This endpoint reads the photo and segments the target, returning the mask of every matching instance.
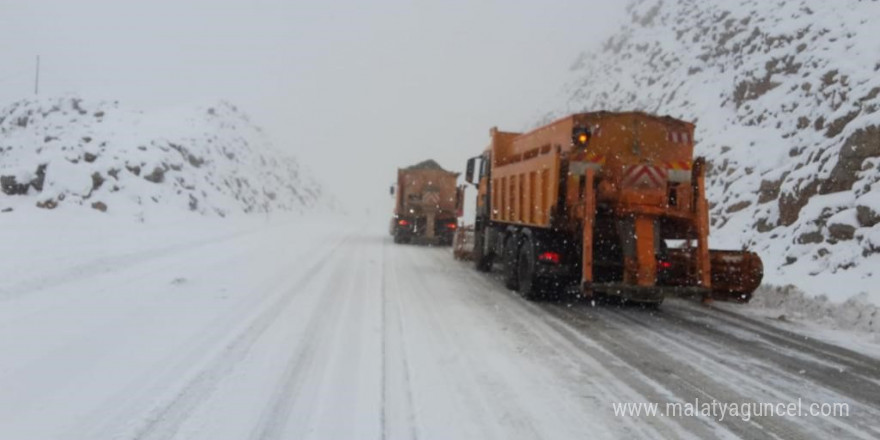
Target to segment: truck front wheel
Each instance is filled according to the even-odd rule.
[[[518,290],[519,284],[517,263],[518,251],[516,244],[516,237],[512,234],[506,238],[503,249],[504,267],[504,286],[511,290]]]
[[[474,234],[474,245],[473,256],[476,270],[482,272],[489,272],[492,267],[492,259],[491,255],[487,255],[484,250],[486,237],[486,232],[485,227],[481,229],[475,229]]]

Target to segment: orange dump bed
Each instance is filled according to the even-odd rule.
[[[440,216],[456,217],[456,182],[458,173],[450,172],[438,167],[403,168],[398,170],[398,187],[395,214],[418,216],[425,215],[430,211]]]
[[[631,202],[637,204],[653,199],[658,207],[662,205],[667,193],[666,183],[690,182],[693,163],[693,124],[668,117],[657,117],[638,112],[622,113],[597,112],[573,115],[525,134],[492,131],[492,220],[550,228],[551,215],[554,210],[558,213],[565,207],[559,205],[559,176],[573,176],[564,205],[577,206],[582,199],[577,176],[583,176],[585,169],[594,169],[596,179],[605,182],[597,196],[599,201]],[[672,208],[684,212],[690,211],[691,194],[682,194]],[[572,133],[582,128],[589,136],[587,149],[580,147],[572,138]]]

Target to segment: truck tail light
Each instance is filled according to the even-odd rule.
[[[455,223],[449,223],[445,226],[450,229],[455,229],[457,228],[457,224]]]
[[[398,222],[398,225],[402,226],[406,226],[410,224],[409,223],[408,221],[404,219],[400,219]]]
[[[554,252],[550,251],[546,251],[538,255],[538,260],[544,262],[556,264],[559,264],[561,259],[559,253]]]
[[[671,268],[673,264],[667,261],[659,261],[658,264],[658,269],[663,270],[667,270]]]

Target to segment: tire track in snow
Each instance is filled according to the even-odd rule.
[[[418,420],[416,413],[411,379],[412,373],[405,341],[407,333],[406,320],[400,296],[402,292],[400,288],[398,268],[393,258],[388,262],[388,241],[387,237],[382,243],[382,321],[383,325],[382,346],[382,374],[381,439],[395,438],[389,427],[389,418],[393,423],[394,431],[406,432],[405,438],[416,440],[420,437]],[[403,390],[402,402],[390,399],[397,394],[391,388],[390,377],[400,377],[399,385]],[[391,414],[399,411],[403,412],[403,418],[393,418]],[[405,419],[405,426],[400,425]]]
[[[843,372],[836,370],[829,371],[825,366],[819,374],[809,370],[820,366],[756,341],[742,338],[735,332],[726,332],[714,325],[687,321],[672,313],[653,313],[647,316],[634,316],[625,310],[608,310],[623,325],[628,325],[632,330],[631,334],[651,344],[662,345],[670,350],[675,350],[691,359],[702,359],[701,366],[711,370],[718,375],[738,384],[738,391],[749,396],[750,400],[761,401],[792,402],[802,399],[808,402],[844,402],[849,400],[862,401],[845,419],[833,418],[813,418],[809,420],[813,427],[829,433],[846,433],[854,438],[860,437],[873,430],[873,437],[880,433],[873,426],[880,413],[869,408],[877,408],[880,403],[880,393],[873,390],[876,385],[857,394],[841,393],[838,386],[825,386],[820,378],[837,378],[836,382],[850,381]],[[809,396],[804,395],[804,389],[811,390]],[[688,328],[686,332],[681,331],[683,327]]]
[[[716,307],[704,307],[698,308],[684,302],[680,307],[669,308],[666,312],[669,316],[696,324],[714,323],[716,327],[720,324],[728,324],[732,327],[742,328],[765,338],[771,345],[785,347],[794,351],[804,353],[821,360],[831,361],[844,367],[853,373],[874,381],[880,381],[880,360],[853,351],[842,347],[836,346],[811,338],[806,337],[739,314]]]
[[[633,401],[660,401],[667,397],[661,384],[641,374],[636,370],[629,371],[619,368],[626,363],[598,344],[587,339],[569,337],[556,326],[553,319],[535,303],[525,300],[518,294],[505,288],[500,277],[488,276],[473,270],[469,263],[459,263],[470,287],[464,299],[473,304],[475,309],[494,310],[493,318],[498,319],[500,324],[513,329],[518,337],[531,342],[545,363],[557,362],[550,373],[568,380],[573,388],[581,388],[594,402],[597,394],[602,407],[600,411],[607,412],[609,418],[613,415],[610,402],[629,398]],[[608,437],[665,438],[680,437],[683,432],[675,427],[683,428],[697,438],[705,438],[714,434],[713,427],[697,420],[647,419],[645,424],[612,425]],[[577,376],[569,379],[567,371],[575,371]],[[582,411],[596,411],[595,407],[582,409]],[[444,258],[438,258],[438,263],[442,264]],[[499,305],[498,300],[506,302]]]
[[[380,267],[381,273],[380,283],[381,297],[381,305],[380,316],[382,337],[381,340],[381,366],[380,389],[380,440],[387,440],[387,420],[386,416],[387,408],[387,359],[387,315],[386,310],[387,306],[386,265],[387,239],[382,241],[381,263]]]
[[[516,293],[503,287],[501,280],[470,270],[471,276],[483,280],[491,294],[499,294],[511,300],[509,307],[521,306],[529,311],[530,319],[548,324],[554,333],[562,337],[584,356],[595,359],[608,368],[614,368],[616,379],[644,396],[643,402],[660,402],[668,400],[671,393],[681,400],[692,402],[697,396],[702,400],[711,399],[712,395],[682,376],[670,374],[676,371],[670,367],[676,360],[659,352],[649,345],[640,344],[627,340],[626,334],[606,318],[602,316],[603,308],[591,309],[596,311],[588,315],[582,310],[572,310],[566,305],[550,302],[529,302]],[[658,422],[677,424],[699,438],[712,435],[714,428],[721,428],[735,435],[750,438],[762,435],[763,428],[757,425],[745,427],[729,424],[712,424],[700,419],[688,418],[663,418]],[[663,436],[678,435],[664,429],[663,424],[652,427],[659,431],[652,434],[644,431],[633,434],[650,438],[664,432]],[[786,438],[792,435],[790,429],[778,428]],[[681,364],[693,374],[697,374],[690,365]],[[621,364],[626,365],[628,370],[614,366]],[[724,394],[716,389],[714,395]],[[653,422],[649,418],[641,421]],[[715,397],[720,401],[728,400]]]
[[[453,358],[448,362],[448,367],[443,369],[448,378],[448,382],[455,385],[459,396],[467,406],[468,410],[476,414],[475,418],[485,421],[479,427],[484,438],[510,438],[511,433],[516,433],[517,438],[540,438],[533,416],[520,405],[516,398],[515,392],[508,387],[506,383],[496,378],[484,363],[474,358],[474,354],[466,349],[456,350]],[[425,332],[435,335],[441,342],[437,347],[451,348],[462,347],[462,343],[471,339],[471,335],[465,334],[460,327],[448,319],[435,304],[442,297],[454,294],[442,288],[452,274],[448,269],[452,258],[447,248],[425,248],[414,246],[404,246],[408,261],[412,262],[425,261],[430,267],[412,267],[412,279],[418,284],[410,291],[415,298],[414,303],[422,309],[418,314],[430,330]],[[436,274],[437,270],[448,273]],[[416,255],[425,255],[421,260]],[[451,300],[449,305],[456,305]]]
[[[320,314],[326,325],[320,326],[314,362],[298,375],[304,379],[292,402],[285,427],[277,431],[282,434],[281,438],[376,438],[380,432],[380,386],[381,367],[380,276],[376,273],[379,241],[372,237],[356,237],[351,245],[335,263],[341,276],[331,279],[327,289],[333,292],[329,310],[304,310]]]
[[[290,304],[295,297],[296,290],[285,289],[279,298],[275,299],[252,319],[245,329],[239,333],[209,362],[207,367],[186,383],[169,402],[153,409],[145,422],[136,430],[132,438],[136,440],[157,439],[173,438],[179,427],[199,404],[210,395],[220,381],[234,370],[239,362],[246,356],[250,348],[275,321]],[[306,284],[320,272],[339,249],[342,243],[338,241],[327,253],[301,273],[301,277],[291,284],[300,286]]]
[[[663,352],[654,345],[642,342],[630,337],[626,331],[605,327],[604,318],[601,327],[587,319],[584,313],[580,310],[552,304],[543,304],[539,307],[549,313],[551,318],[546,321],[556,328],[566,338],[578,345],[581,338],[587,338],[599,344],[616,357],[643,376],[664,387],[681,402],[693,402],[698,399],[702,401],[737,402],[749,401],[733,389],[727,384],[716,382],[693,364],[675,357],[674,353]],[[746,424],[740,424],[728,418],[714,422],[740,437],[747,438],[762,438],[769,431],[784,438],[805,438],[808,433],[795,424],[782,418],[767,418],[759,419],[755,417]],[[681,418],[674,421],[684,421],[688,418]]]
[[[304,330],[293,335],[300,344],[286,363],[287,367],[282,377],[277,383],[275,390],[264,410],[250,438],[256,440],[281,438],[288,423],[288,418],[305,381],[309,379],[310,368],[314,365],[316,356],[321,346],[325,344],[328,334],[328,328],[339,320],[338,318],[342,311],[338,304],[340,297],[343,292],[339,285],[348,269],[347,264],[335,264],[331,277],[332,282],[322,288],[319,302],[308,314],[308,318]],[[297,314],[301,315],[304,311],[298,309]]]
[[[696,369],[684,359],[680,359],[655,349],[660,343],[679,341],[683,345],[689,342],[705,339],[707,333],[714,334],[717,330],[707,328],[707,323],[717,319],[709,311],[703,312],[706,323],[696,317],[678,316],[679,309],[666,306],[656,313],[657,327],[642,315],[647,315],[643,310],[602,307],[585,309],[581,307],[572,309],[555,303],[529,303],[513,292],[506,292],[527,307],[534,308],[539,316],[556,327],[558,332],[576,344],[581,337],[594,341],[607,349],[610,354],[618,358],[653,382],[666,385],[681,401],[693,401],[693,396],[702,396],[702,400],[713,394],[718,401],[749,401],[746,397],[730,388],[731,384],[716,381]],[[750,326],[756,324],[767,328],[760,332],[772,343],[762,352],[729,335],[721,339],[729,342],[736,355],[757,361],[781,358],[782,354],[773,352],[774,346],[800,351],[821,360],[845,363],[857,375],[866,373],[866,367],[873,359],[827,343],[814,347],[795,334],[778,332],[772,326],[739,316],[732,312],[722,311],[732,317],[721,321],[733,326],[740,321]],[[803,437],[815,432],[817,422],[823,424],[822,432],[833,433],[847,432],[854,437],[875,437],[878,432],[865,423],[858,427],[845,426],[854,419],[828,421],[814,420],[808,428],[790,423],[781,418],[759,420],[753,419],[754,428],[747,428],[740,424],[728,423],[723,427],[738,436],[777,434],[783,437],[794,436]],[[861,400],[870,395],[877,384],[872,382],[863,393],[845,384],[844,396]],[[770,372],[792,380],[790,369],[793,364],[789,362],[787,370],[774,368]],[[501,287],[499,280],[473,272],[497,290]],[[790,393],[803,392],[803,388],[793,387],[775,391]],[[621,379],[639,388],[638,381],[622,375]],[[819,378],[834,381],[833,375],[819,374]],[[548,313],[560,321],[555,324],[546,318]],[[818,385],[831,389],[840,388],[840,381],[834,387],[820,383]],[[763,383],[765,387],[779,387],[778,383]],[[633,339],[635,329],[639,329],[637,341]],[[688,374],[674,374],[677,369]],[[715,357],[714,362],[726,361]],[[867,402],[873,402],[878,398],[872,397]],[[867,422],[872,417],[866,416],[863,421]],[[590,348],[581,344],[583,350]],[[867,367],[869,377],[873,376]],[[645,401],[657,401],[650,398]]]
[[[786,337],[757,330],[746,320],[739,326],[735,320],[718,319],[713,322],[709,314],[704,319],[677,309],[672,309],[651,319],[662,328],[671,325],[677,328],[685,327],[709,341],[723,341],[725,345],[738,347],[740,351],[748,353],[750,358],[771,362],[776,365],[775,371],[804,377],[823,387],[836,390],[844,396],[863,401],[868,404],[880,407],[880,361],[874,361],[874,366],[868,366],[857,360],[860,355],[846,352],[845,357],[838,357],[823,348],[812,349],[802,343],[789,341]],[[865,358],[864,362],[870,362],[870,358]],[[646,325],[643,321],[638,325]]]

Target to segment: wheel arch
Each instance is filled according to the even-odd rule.
[[[536,237],[536,233],[530,228],[521,228],[523,229],[519,232],[519,236],[517,242],[517,252],[523,246],[527,243],[532,247],[533,252],[535,251]]]

